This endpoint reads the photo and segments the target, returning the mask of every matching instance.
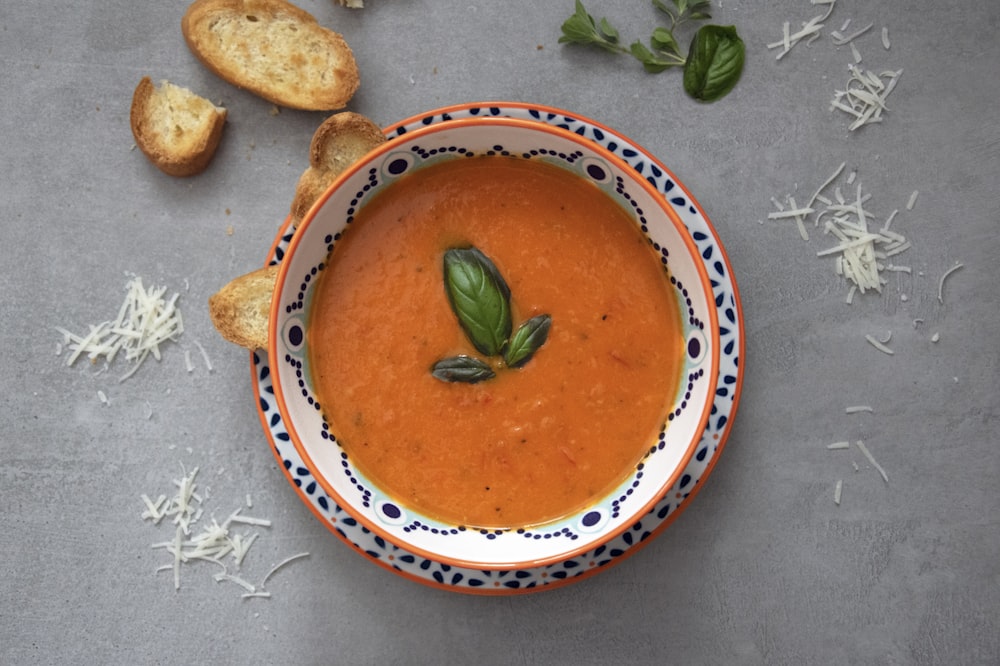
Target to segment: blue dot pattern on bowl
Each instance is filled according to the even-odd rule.
[[[536,568],[511,570],[484,570],[456,567],[419,556],[389,543],[360,524],[325,494],[295,450],[276,405],[268,356],[260,351],[251,354],[259,409],[276,456],[290,481],[300,492],[300,496],[344,542],[375,563],[422,583],[457,591],[502,594],[543,590],[599,571],[627,556],[665,525],[665,521],[678,511],[719,453],[719,443],[724,440],[736,408],[737,388],[741,380],[741,353],[743,331],[735,282],[726,269],[725,252],[710,223],[692,202],[677,192],[677,184],[651,157],[619,135],[606,130],[587,119],[528,106],[508,105],[471,109],[428,117],[395,129],[395,137],[417,127],[456,118],[483,115],[505,116],[534,120],[572,131],[610,150],[642,174],[668,200],[687,227],[704,260],[710,277],[720,324],[721,361],[714,401],[706,430],[682,477],[647,515],[609,543],[573,558]],[[270,263],[280,263],[293,234],[287,233],[277,238]],[[582,532],[593,521],[604,521],[606,517],[587,514],[582,521]],[[700,341],[688,341],[688,354],[697,354]]]
[[[566,152],[542,147],[514,152],[498,144],[480,154],[458,144],[427,148],[415,145],[407,152],[389,153],[378,166],[369,169],[367,182],[354,196],[345,212],[347,224],[352,223],[357,212],[378,184],[385,185],[415,169],[447,160],[473,157],[477,155],[512,157],[555,162],[594,183],[627,210],[631,209],[643,233],[649,235],[649,222],[640,204],[629,191],[630,183],[624,178],[615,174],[607,163],[596,157],[587,157],[579,150]],[[700,349],[706,348],[705,323],[697,317],[688,288],[669,271],[669,251],[650,238],[687,321],[688,350],[697,352],[686,357],[686,384],[667,419],[664,428],[683,414],[696,384],[705,378],[704,367],[698,367],[705,359]],[[308,359],[303,344],[304,319],[310,284],[323,272],[326,259],[302,275],[296,297],[285,307],[291,317],[284,327],[282,342],[286,351],[283,360],[293,369],[298,387],[308,404],[321,411],[320,402],[312,395],[306,374]],[[503,538],[562,539],[571,542],[578,540],[582,526],[577,516],[526,530],[477,530],[488,542]],[[393,504],[393,516],[376,510],[374,516],[387,525],[402,525],[403,533],[422,532],[442,538],[467,531],[466,526],[443,523],[421,516],[408,516],[404,508]],[[609,519],[618,519],[628,510],[644,479],[642,470],[646,460],[667,448],[665,428],[659,434],[659,442],[649,448],[632,479],[606,500]],[[341,465],[356,496],[348,500],[370,509],[374,500],[374,488],[366,478],[354,468],[347,454],[341,450]],[[320,437],[341,446],[330,424],[324,418]],[[326,235],[326,255],[335,248],[338,238]],[[585,531],[594,531],[592,524]]]

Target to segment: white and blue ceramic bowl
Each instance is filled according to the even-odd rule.
[[[423,127],[387,141],[341,175],[311,209],[295,233],[282,260],[271,309],[269,355],[276,401],[293,446],[325,492],[363,526],[392,544],[435,561],[461,567],[489,569],[525,569],[565,560],[612,540],[649,511],[675,483],[699,444],[713,402],[720,359],[718,315],[711,284],[693,239],[657,189],[618,157],[593,142],[557,127],[511,118],[481,117]],[[348,223],[373,196],[407,174],[438,162],[472,154],[506,154],[553,163],[595,183],[623,205],[659,255],[681,308],[685,356],[668,421],[629,476],[614,491],[572,515],[544,525],[480,529],[445,523],[421,514],[380,489],[353,466],[352,461],[336,441],[337,423],[328,423],[316,404],[310,373],[307,331],[315,279]]]

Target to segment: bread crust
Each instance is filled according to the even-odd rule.
[[[185,89],[179,89],[205,107],[206,116],[200,120],[200,128],[182,137],[176,137],[164,131],[164,127],[172,127],[176,124],[169,111],[165,111],[156,102],[156,96],[165,93],[158,90],[148,75],[141,79],[134,92],[130,112],[130,125],[136,144],[152,163],[165,173],[178,177],[193,176],[205,170],[212,159],[221,140],[227,115],[226,109],[212,105],[209,101]]]
[[[182,34],[192,53],[211,71],[228,82],[281,106],[304,110],[335,110],[345,107],[361,83],[353,53],[342,35],[320,25],[311,14],[284,0],[196,0],[187,9],[181,21]]]
[[[268,348],[268,333],[271,303],[279,266],[273,264],[238,277],[228,283],[209,298],[209,313],[213,325],[226,340],[251,350]]]
[[[386,140],[381,128],[369,118],[355,112],[341,112],[328,117],[316,130],[310,144],[309,166],[299,178],[290,210],[292,227],[297,227],[315,202],[341,173],[371,150]]]

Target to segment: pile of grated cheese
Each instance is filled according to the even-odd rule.
[[[202,517],[207,496],[198,491],[196,480],[199,467],[188,472],[182,468],[183,476],[174,481],[175,491],[173,496],[160,495],[154,501],[147,493],[140,496],[145,508],[140,517],[158,526],[165,521],[175,526],[171,540],[151,544],[152,548],[166,550],[171,557],[170,563],[157,568],[158,572],[172,571],[175,591],[181,588],[181,570],[183,566],[202,561],[218,565],[222,570],[213,576],[215,581],[234,583],[243,589],[242,598],[268,598],[272,595],[264,587],[275,572],[293,561],[309,556],[308,552],[299,553],[286,558],[271,567],[257,585],[230,571],[229,564],[233,565],[237,572],[241,569],[248,552],[259,536],[259,532],[237,532],[238,525],[269,528],[272,524],[269,520],[242,515],[243,506],[232,512],[221,524],[214,518],[195,533],[192,528]],[[252,506],[251,497],[247,495],[246,506]]]
[[[890,228],[899,211],[897,208],[881,220],[871,211],[868,204],[872,197],[856,180],[857,172],[853,171],[848,175],[844,186],[836,182],[845,171],[846,163],[842,163],[803,205],[799,205],[792,195],[785,196],[785,203],[771,198],[776,210],[768,214],[768,220],[792,220],[803,240],[810,240],[807,223],[833,238],[834,244],[817,252],[817,257],[833,257],[834,273],[846,280],[849,286],[846,302],[851,303],[856,293],[881,292],[887,282],[884,272],[912,273],[910,267],[894,263],[896,257],[911,248],[911,244],[904,235]],[[851,188],[845,196],[843,186]]]
[[[835,90],[829,105],[830,112],[840,111],[853,118],[848,130],[853,131],[867,125],[882,122],[884,114],[888,111],[887,99],[898,83],[902,70],[885,70],[877,74],[873,71],[867,71],[859,66],[863,58],[855,42],[873,29],[875,23],[870,23],[861,28],[848,32],[851,22],[849,17],[839,29],[830,31],[829,36],[836,47],[849,46],[854,62],[848,66],[849,77],[842,90]],[[822,31],[835,8],[836,0],[811,0],[811,5],[826,5],[826,11],[801,24],[801,28],[793,32],[788,21],[782,22],[782,38],[766,45],[769,50],[779,49],[776,60],[781,60],[800,42],[810,45],[822,36]],[[881,45],[886,51],[890,50],[888,27],[881,27]]]
[[[782,38],[777,41],[767,44],[767,49],[781,49],[775,59],[780,60],[786,55],[800,42],[804,39],[807,46],[819,38],[826,21],[832,13],[837,0],[811,0],[812,5],[825,5],[827,8],[825,13],[814,17],[808,21],[802,23],[801,28],[791,33],[790,22],[786,21],[782,23]]]
[[[885,100],[895,88],[904,70],[886,70],[878,74],[865,70],[857,65],[861,58],[855,48],[855,64],[848,65],[849,77],[843,90],[835,90],[829,107],[831,112],[838,111],[845,113],[853,118],[848,130],[854,131],[866,125],[882,122],[883,114],[889,110]]]
[[[183,320],[177,302],[180,294],[174,293],[170,298],[166,297],[167,287],[155,287],[145,288],[140,277],[132,277],[126,284],[126,296],[115,319],[88,326],[90,331],[81,335],[75,334],[64,328],[56,328],[64,337],[56,352],[60,354],[66,349],[70,352],[66,362],[69,367],[84,356],[93,363],[102,358],[110,365],[120,353],[133,367],[119,379],[120,382],[132,376],[150,355],[158,361],[161,357],[160,346],[167,342],[175,342],[184,331]]]

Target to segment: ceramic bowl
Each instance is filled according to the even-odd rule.
[[[713,401],[720,359],[718,317],[711,284],[694,241],[662,195],[634,169],[599,145],[558,127],[511,118],[482,117],[458,120],[417,129],[387,141],[341,175],[315,204],[296,231],[281,262],[270,315],[269,355],[276,402],[294,448],[322,489],[363,526],[394,545],[444,564],[483,569],[524,569],[561,561],[609,542],[650,511],[678,479],[700,441]],[[310,371],[308,341],[311,299],[331,252],[355,215],[377,194],[408,174],[439,162],[481,154],[502,154],[546,161],[592,182],[621,204],[658,254],[681,309],[684,358],[671,409],[658,436],[649,441],[647,451],[618,488],[571,515],[540,525],[478,528],[446,523],[425,515],[385,492],[358,470],[337,440],[337,423],[329,423],[318,404]]]

